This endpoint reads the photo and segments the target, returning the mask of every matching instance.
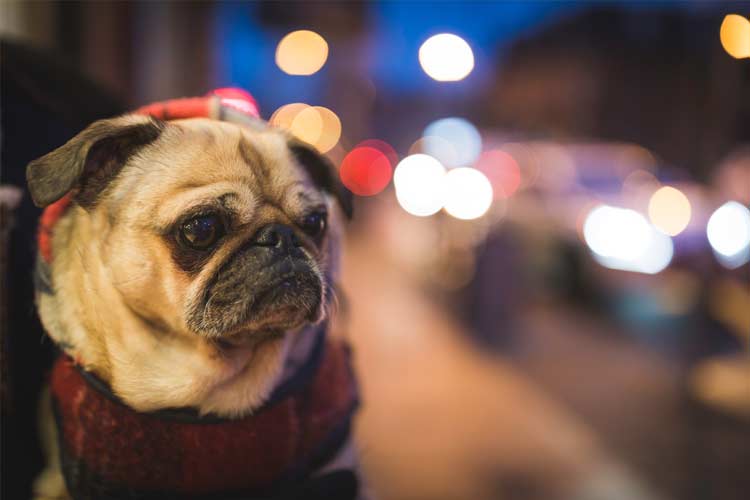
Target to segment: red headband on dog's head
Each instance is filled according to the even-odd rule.
[[[177,99],[154,103],[138,108],[134,113],[152,116],[161,120],[171,120],[189,118],[204,117],[219,120],[237,122],[250,123],[261,119],[257,103],[251,94],[241,89],[235,88],[222,88],[212,91],[204,97],[186,98]]]

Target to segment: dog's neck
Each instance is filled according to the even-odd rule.
[[[283,384],[296,375],[300,368],[309,362],[316,344],[317,338],[316,331],[321,327],[312,325],[305,328],[294,337],[289,348],[283,367],[282,371],[274,387],[275,388]]]

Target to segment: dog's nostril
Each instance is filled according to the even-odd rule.
[[[278,246],[281,240],[277,232],[270,232],[264,236],[263,240],[258,242],[265,246]]]
[[[291,227],[280,224],[270,224],[260,229],[253,238],[252,243],[257,246],[274,247],[288,247],[302,245]]]

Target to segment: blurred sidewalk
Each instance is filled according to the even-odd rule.
[[[349,309],[341,329],[350,335],[364,403],[356,426],[366,474],[378,499],[562,499],[649,498],[601,449],[593,432],[550,398],[508,361],[482,355],[469,341],[459,325],[425,298],[398,263],[389,258],[382,239],[373,231],[352,241],[344,258],[343,285]]]

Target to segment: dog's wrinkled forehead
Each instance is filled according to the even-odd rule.
[[[104,199],[116,205],[139,196],[143,199],[162,200],[170,190],[178,191],[223,182],[245,183],[253,192],[262,193],[272,203],[284,194],[291,185],[305,186],[304,192],[325,191],[334,196],[347,216],[351,216],[351,195],[340,182],[334,166],[311,147],[278,130],[263,126],[247,127],[221,121],[199,118],[165,122],[138,115],[127,115],[95,122],[61,147],[27,165],[27,180],[31,196],[36,206],[45,207],[69,194],[72,200],[88,211],[95,210]]]
[[[194,200],[218,197],[231,192],[242,195],[244,203],[271,205],[285,211],[295,212],[310,204],[321,204],[325,202],[322,187],[317,184],[307,167],[294,152],[294,146],[287,135],[275,129],[255,130],[242,128],[232,124],[201,119],[172,122],[164,129],[159,140],[143,149],[137,157],[132,159],[108,197],[108,202],[116,206],[134,203],[142,207],[150,203],[158,207],[168,203],[185,210]]]

